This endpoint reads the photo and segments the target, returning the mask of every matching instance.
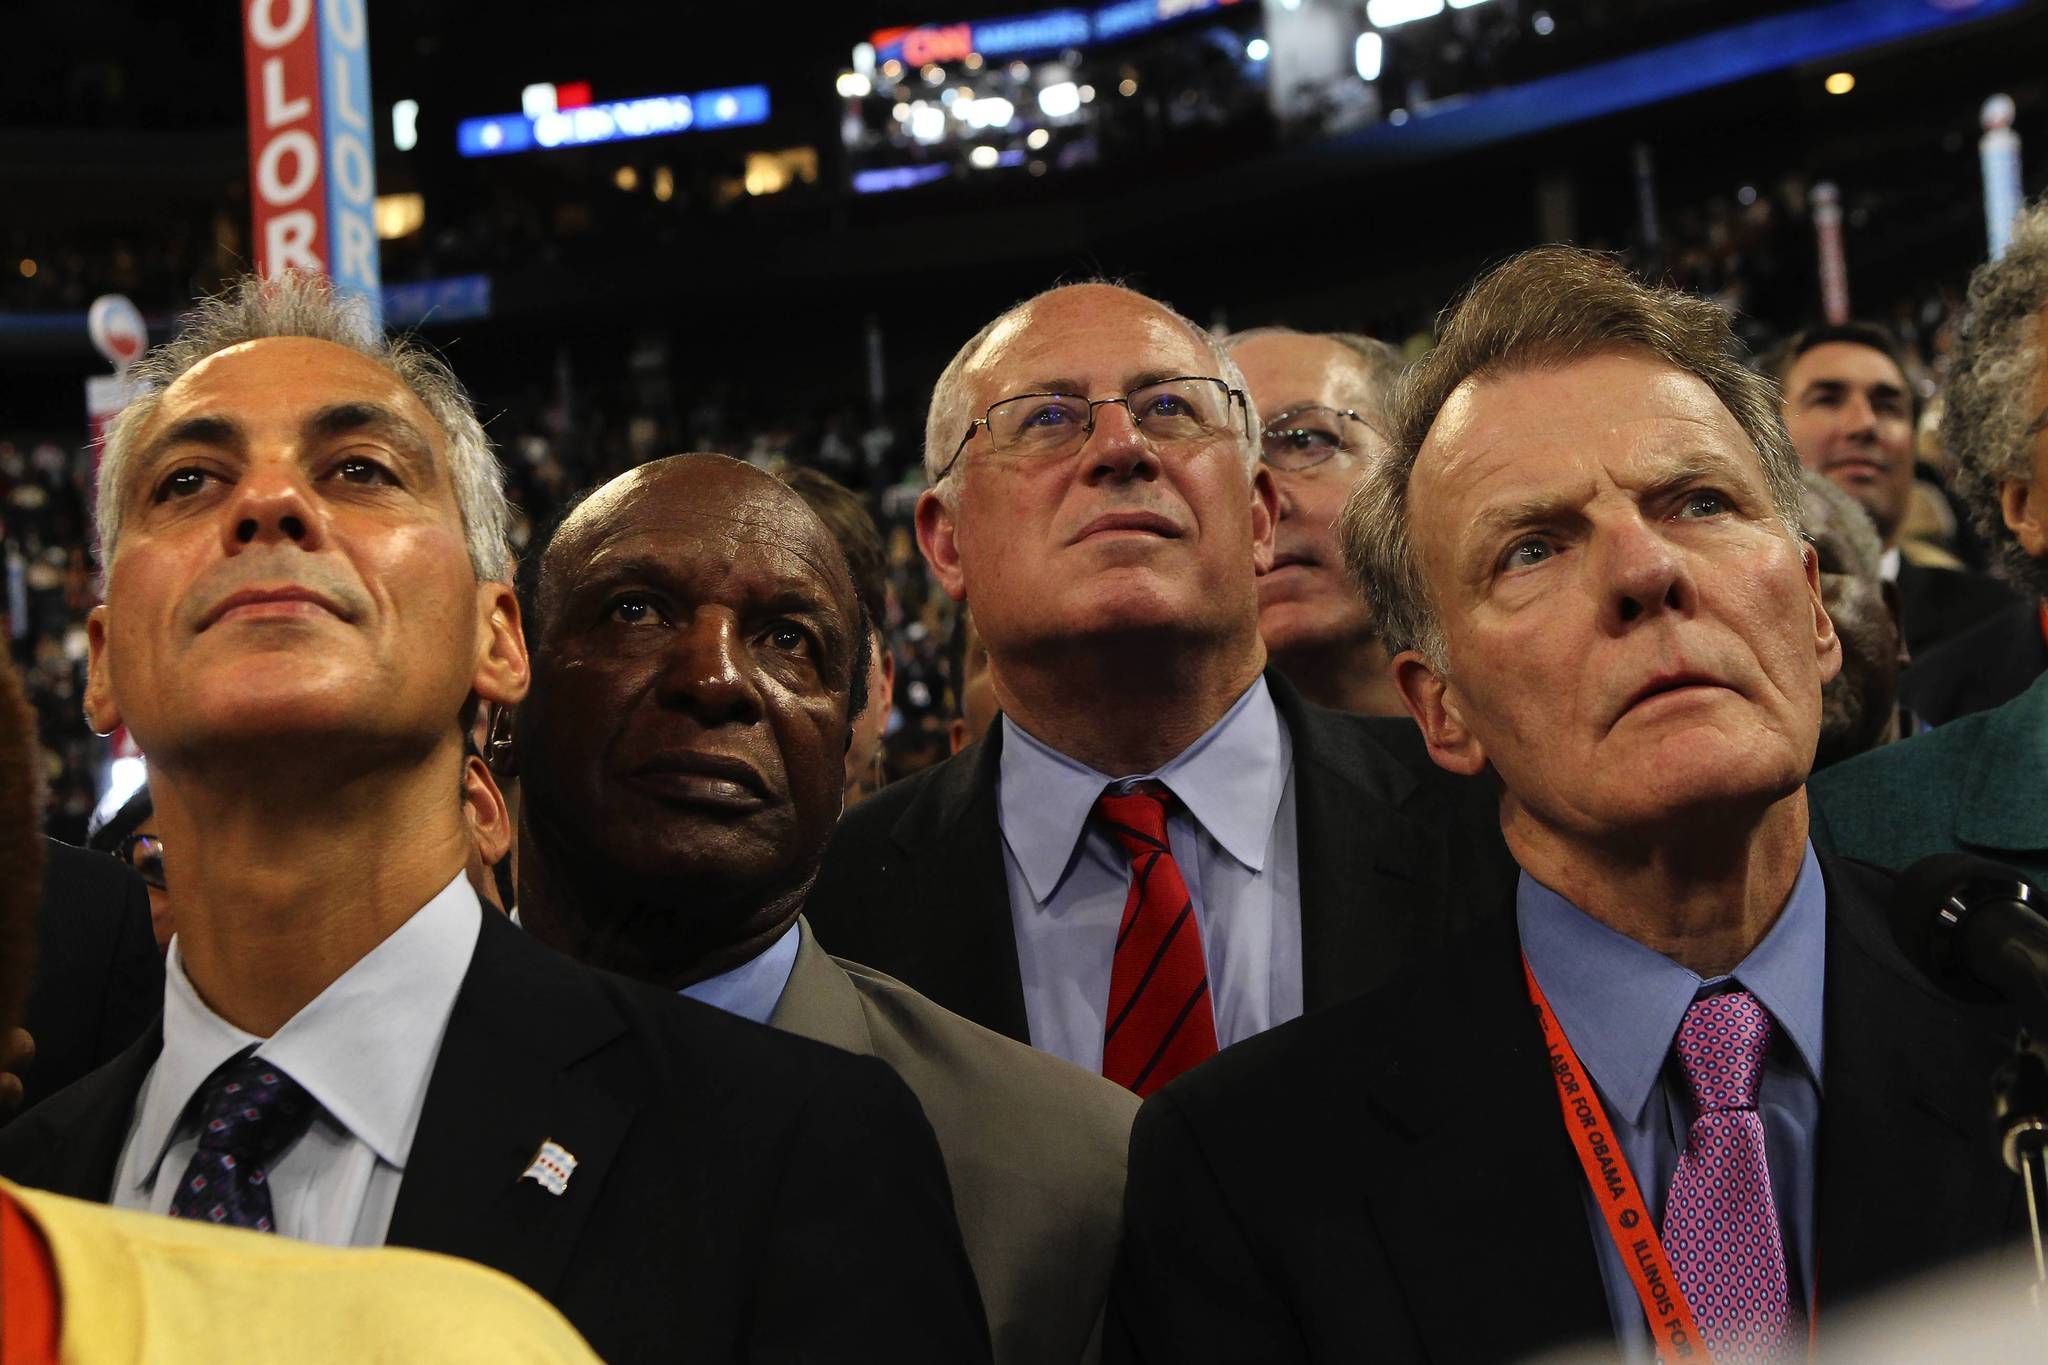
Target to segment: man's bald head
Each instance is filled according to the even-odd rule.
[[[936,485],[969,423],[982,414],[973,408],[973,374],[1030,333],[1065,333],[1107,320],[1111,314],[1151,313],[1204,349],[1213,361],[1213,373],[1238,391],[1249,391],[1237,366],[1218,337],[1160,300],[1112,282],[1097,280],[1057,286],[1016,304],[986,324],[960,348],[935,383],[928,411],[924,463],[928,483]],[[1248,466],[1257,462],[1258,445],[1249,439],[1244,443]],[[1254,419],[1248,429],[1258,429]]]

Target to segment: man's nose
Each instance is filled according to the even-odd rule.
[[[661,680],[662,701],[694,712],[706,724],[751,720],[760,714],[759,697],[748,677],[746,645],[737,616],[726,608],[700,607],[676,629]]]
[[[1600,547],[1597,560],[1604,573],[1603,591],[1610,625],[1618,629],[1665,610],[1690,611],[1695,597],[1684,556],[1652,525],[1637,516],[1603,528],[1595,534]]]
[[[1160,470],[1159,455],[1134,419],[1126,401],[1115,400],[1099,404],[1093,409],[1095,424],[1083,449],[1091,479],[1113,479],[1119,481],[1156,478]]]
[[[251,546],[289,542],[309,551],[323,547],[325,532],[324,515],[301,473],[294,467],[280,464],[271,466],[257,465],[242,473],[227,504],[222,525],[225,547],[231,555]]]

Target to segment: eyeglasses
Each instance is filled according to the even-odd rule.
[[[1345,422],[1353,423],[1376,436],[1381,434],[1356,411],[1335,409],[1324,405],[1304,405],[1275,418],[1261,433],[1262,459],[1269,467],[1288,472],[1299,472],[1323,465],[1335,456],[1356,454],[1357,447],[1345,439]]]
[[[135,870],[150,887],[159,890],[166,889],[163,861],[163,845],[155,835],[137,832],[123,838],[116,849],[116,856]]]
[[[993,404],[967,428],[955,452],[933,483],[946,479],[978,429],[987,429],[993,450],[1035,458],[1056,458],[1069,455],[1084,445],[1095,428],[1097,408],[1113,403],[1125,406],[1135,427],[1156,445],[1180,444],[1215,437],[1230,429],[1232,403],[1244,409],[1244,435],[1250,438],[1250,409],[1245,394],[1219,378],[1181,375],[1143,385],[1120,397],[1092,400],[1080,395],[1051,392],[1019,394]]]

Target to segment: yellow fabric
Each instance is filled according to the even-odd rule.
[[[597,1360],[579,1336],[552,1307],[506,1275],[449,1257],[398,1249],[338,1249],[85,1203],[6,1184],[49,1242],[60,1286],[62,1360],[68,1365],[180,1365],[184,1362],[291,1362],[300,1365],[411,1361],[519,1365]]]

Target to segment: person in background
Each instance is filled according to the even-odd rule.
[[[889,608],[888,571],[880,534],[863,500],[824,472],[806,467],[789,467],[779,477],[826,523],[843,549],[854,576],[872,636],[865,705],[855,722],[852,741],[845,755],[845,805],[851,808],[884,784],[883,740],[893,710],[897,665],[888,640]]]
[[[2048,334],[2048,205],[2036,204],[2021,216],[2006,254],[1979,268],[1972,278],[1944,420],[1944,439],[1958,459],[1958,482],[1986,536],[1996,538],[2012,581],[2027,588],[2029,604],[1994,617],[1913,664],[1901,686],[1911,706],[1932,705],[1944,723],[1918,738],[1874,752],[1831,769],[1813,783],[1816,840],[1848,856],[1896,868],[1937,852],[1969,852],[2016,867],[2038,885],[2048,886],[2048,701],[2048,661],[2039,596],[2048,589],[2048,376],[2043,337]]]
[[[1904,654],[1896,586],[1880,576],[1881,543],[1863,507],[1825,477],[1801,468],[1802,529],[1817,555],[1823,603],[1842,643],[1842,669],[1823,687],[1821,729],[1814,765],[1816,773],[1841,760],[1918,733],[1926,727],[1898,702],[1897,685]]]
[[[1974,273],[1954,352],[1941,426],[1942,440],[1956,467],[1955,485],[1981,535],[1997,548],[2007,576],[2020,598],[1946,644],[1916,656],[1902,681],[1902,693],[1918,713],[1937,727],[1963,715],[1995,709],[2025,693],[2048,667],[2048,617],[2042,602],[2048,591],[2048,454],[2041,433],[2048,428],[2048,258],[2048,203],[2036,202],[2019,217],[2006,252]]]
[[[1644,287],[1604,255],[1553,246],[1515,256],[1472,285],[1401,392],[1391,454],[1367,474],[1340,524],[1348,563],[1366,584],[1405,701],[1438,764],[1497,781],[1499,826],[1522,871],[1515,887],[1441,950],[1413,959],[1391,986],[1251,1039],[1147,1099],[1133,1132],[1119,1312],[1143,1361],[1522,1360],[1577,1341],[1604,1341],[1627,1358],[1779,1359],[1826,1335],[1841,1303],[2013,1235],[2019,1192],[1977,1116],[2011,1044],[2010,1022],[1939,997],[1893,944],[1885,919],[1893,877],[1811,849],[1804,787],[1840,645],[1822,604],[1817,559],[1799,538],[1799,468],[1768,381],[1747,366],[1720,307],[1694,296]],[[1505,1270],[1474,1296],[1474,1249]]]
[[[1497,833],[1464,816],[1459,802],[1490,808],[1491,794],[1431,769],[1410,721],[1339,714],[1310,704],[1268,663],[1259,632],[1258,574],[1271,566],[1278,499],[1242,374],[1213,336],[1151,297],[1097,282],[1053,289],[1000,314],[961,348],[933,390],[916,520],[921,551],[946,594],[972,608],[1002,715],[979,744],[857,806],[840,824],[805,912],[827,943],[970,1019],[1147,1093],[1226,1046],[1393,977],[1411,947],[1443,926],[1420,906],[1451,877],[1481,880],[1504,873]]]
[[[0,1130],[0,1174],[57,1193],[343,1246],[403,1245],[457,1254],[509,1272],[557,1305],[609,1360],[827,1356],[875,1347],[970,1360],[986,1356],[985,1331],[935,1143],[914,1099],[888,1069],[572,963],[481,908],[464,873],[474,845],[459,793],[475,703],[514,704],[529,674],[506,540],[502,472],[454,375],[413,341],[385,337],[321,277],[250,279],[201,304],[178,335],[131,370],[143,390],[109,432],[95,509],[105,597],[89,618],[88,718],[99,732],[125,725],[144,753],[177,914],[159,1024],[113,1061]]]
[[[1243,372],[1254,404],[1263,417],[1262,451],[1279,496],[1273,567],[1259,577],[1260,631],[1273,663],[1310,701],[1332,709],[1374,715],[1406,717],[1372,626],[1371,609],[1345,572],[1334,528],[1346,497],[1373,458],[1385,451],[1386,398],[1406,366],[1399,351],[1383,342],[1347,334],[1308,334],[1266,327],[1224,338],[1226,347]]]
[[[830,528],[773,479],[720,455],[684,455],[642,466],[598,489],[542,548],[524,587],[536,678],[516,722],[528,828],[520,920],[538,938],[568,953],[768,1025],[887,1062],[909,1084],[936,1129],[999,1362],[1061,1364],[1098,1359],[1103,1310],[1120,1230],[1124,1155],[1136,1102],[1127,1090],[949,1013],[884,975],[830,956],[801,913],[824,846],[840,814],[842,757],[859,716],[872,639],[856,579]]]
[[[410,1251],[343,1251],[105,1207],[0,1181],[0,1355],[9,1361],[102,1365],[148,1358],[248,1362],[449,1361],[496,1365],[593,1362],[597,1359],[553,1308],[502,1274],[449,1258]],[[35,725],[8,654],[0,649],[0,896],[0,1035],[21,1019],[41,915],[36,908],[49,845],[37,832]],[[118,870],[103,854],[70,852]]]
[[[87,848],[110,856],[133,869],[147,886],[151,928],[159,949],[166,949],[175,930],[175,915],[163,871],[162,842],[156,831],[153,804],[146,781],[108,819],[88,836]]]
[[[1900,538],[1915,478],[1915,426],[1919,405],[1892,334],[1874,323],[1855,322],[1807,327],[1767,353],[1759,365],[1781,383],[1783,420],[1803,465],[1829,478],[1864,507],[1882,539],[1882,577],[1898,586],[1907,648],[1914,657],[2011,604],[2011,593],[1997,580],[1961,569],[1952,556]]]
[[[956,610],[949,650],[956,714],[948,723],[949,754],[957,754],[984,736],[999,714],[986,646],[974,626],[971,608],[963,604]]]

